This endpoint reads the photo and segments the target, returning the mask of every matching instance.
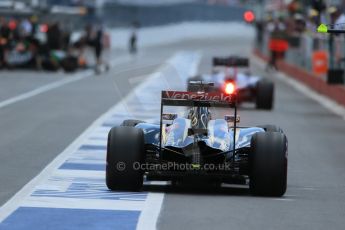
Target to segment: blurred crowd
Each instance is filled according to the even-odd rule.
[[[265,13],[263,20],[257,22],[257,44],[262,47],[264,42],[267,47],[270,54],[270,60],[266,69],[277,69],[276,61],[285,57],[288,50],[295,49],[303,49],[309,56],[311,59],[312,52],[322,49],[326,50],[329,46],[329,39],[331,40],[331,47],[335,49],[330,55],[335,57],[336,60],[340,60],[344,53],[343,51],[344,41],[343,37],[340,38],[327,38],[327,42],[324,35],[316,33],[317,27],[322,23],[327,24],[339,29],[345,29],[345,16],[344,12],[345,8],[341,5],[333,5],[327,6],[323,0],[313,0],[308,6],[299,0],[292,0],[290,3],[278,9],[268,9]]]
[[[341,6],[331,6],[327,8],[325,4],[321,9],[308,8],[308,10],[299,10],[295,7],[289,7],[287,11],[275,12],[268,12],[266,17],[263,22],[266,28],[269,32],[273,32],[278,30],[283,31],[288,35],[300,35],[304,33],[309,33],[313,35],[317,36],[316,32],[316,28],[321,24],[319,23],[331,24],[337,27],[344,28],[345,20],[344,8]]]
[[[72,33],[78,33],[68,28],[68,25],[62,25],[58,22],[45,22],[39,21],[35,15],[30,17],[14,18],[7,19],[3,17],[0,18],[0,68],[12,69],[16,69],[20,68],[55,71],[62,69],[69,72],[75,71],[79,68],[84,68],[88,67],[84,54],[85,48],[92,48],[96,61],[96,67],[103,63],[101,57],[104,47],[109,47],[110,39],[100,24],[89,24],[85,26],[84,31],[80,31],[77,39],[72,40]]]

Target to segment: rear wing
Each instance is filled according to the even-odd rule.
[[[175,91],[162,91],[161,96],[161,101],[160,124],[159,149],[160,153],[162,152],[163,122],[163,115],[164,106],[180,106],[203,107],[211,107],[234,108],[234,119],[233,121],[234,125],[233,127],[234,131],[233,140],[235,144],[236,138],[236,129],[238,120],[236,119],[237,117],[236,94],[227,94],[220,92],[207,92],[203,91],[197,92]],[[188,129],[188,135],[196,134],[205,133],[205,129]],[[204,84],[201,82],[195,84],[207,85],[211,84]],[[233,145],[233,153],[235,153],[235,145]],[[235,161],[235,154],[233,154],[233,161]]]
[[[236,94],[228,94],[216,92],[196,92],[174,91],[162,91],[161,102],[162,106],[181,106],[204,107],[218,107],[227,108],[236,106]]]
[[[218,66],[233,67],[249,67],[249,59],[247,58],[231,56],[229,57],[214,57],[212,62],[213,66],[214,67]]]

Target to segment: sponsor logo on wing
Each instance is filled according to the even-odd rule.
[[[163,94],[163,98],[171,99],[190,100],[194,100],[213,101],[227,101],[227,102],[231,101],[232,98],[231,95],[223,94],[225,93],[215,93],[195,92],[189,92],[169,91],[164,91]]]

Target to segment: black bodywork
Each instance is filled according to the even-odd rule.
[[[159,124],[138,123],[136,127],[144,130],[146,163],[161,166],[162,164],[171,165],[167,170],[160,170],[160,166],[152,170],[148,170],[145,172],[147,180],[167,180],[178,181],[193,177],[197,177],[212,181],[245,184],[248,177],[248,155],[250,151],[250,140],[252,135],[258,132],[265,132],[264,128],[256,127],[238,127],[239,118],[237,115],[237,94],[227,95],[219,93],[162,91],[160,121]],[[176,114],[164,114],[164,107],[181,106],[189,108],[186,118],[178,118]],[[225,108],[234,113],[230,116],[228,115],[223,119],[213,119],[209,108]],[[202,87],[206,87],[207,84],[200,83]],[[213,139],[219,139],[216,144]],[[223,98],[214,100],[216,97]],[[203,167],[208,164],[208,168]],[[172,122],[167,124],[166,121]],[[206,95],[206,99],[202,99]],[[185,167],[178,167],[182,165]],[[173,163],[176,167],[172,166]]]

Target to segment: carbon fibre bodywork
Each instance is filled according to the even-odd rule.
[[[207,126],[207,135],[198,135],[198,137],[188,136],[188,131],[192,126],[191,119],[183,118],[176,118],[170,126],[164,125],[162,139],[162,147],[167,148],[180,149],[181,153],[189,147],[199,143],[206,146],[215,153],[220,152],[230,152],[225,156],[229,159],[232,155],[231,151],[234,147],[233,137],[234,133],[233,128],[229,127],[227,123],[224,119],[219,119],[209,120]],[[250,147],[251,137],[258,132],[265,132],[264,128],[256,127],[239,127],[237,130],[235,148],[236,150]],[[159,124],[140,123],[135,127],[142,129],[144,133],[145,143],[147,145],[159,145],[160,129]]]
[[[107,152],[107,181],[108,187],[116,189],[118,185],[112,178],[123,183],[125,189],[129,188],[141,188],[144,175],[146,180],[162,180],[188,184],[209,183],[217,185],[224,183],[229,183],[246,185],[249,181],[250,188],[255,194],[257,190],[255,178],[264,175],[264,182],[275,178],[279,173],[279,188],[273,193],[281,196],[286,191],[287,139],[280,129],[272,125],[266,125],[258,127],[239,127],[240,118],[237,114],[237,93],[207,92],[205,88],[214,85],[210,83],[193,82],[193,86],[197,86],[203,91],[162,91],[161,98],[161,104],[159,124],[146,123],[136,120],[125,120],[120,127],[115,127],[110,131]],[[120,172],[116,168],[115,173],[110,169],[117,166],[118,162],[124,162],[135,165],[139,164],[140,168],[130,168]],[[185,113],[179,117],[177,113],[165,113],[165,107],[186,107]],[[233,112],[233,115],[225,115],[223,119],[214,119],[220,114],[215,110],[220,107],[222,111]],[[273,176],[265,180],[267,171]],[[122,175],[125,175],[133,181],[124,180]],[[268,156],[267,164],[270,166],[266,167],[266,156]],[[170,111],[181,112],[170,108]],[[269,189],[264,193],[271,194]],[[276,186],[275,181],[271,187]]]

